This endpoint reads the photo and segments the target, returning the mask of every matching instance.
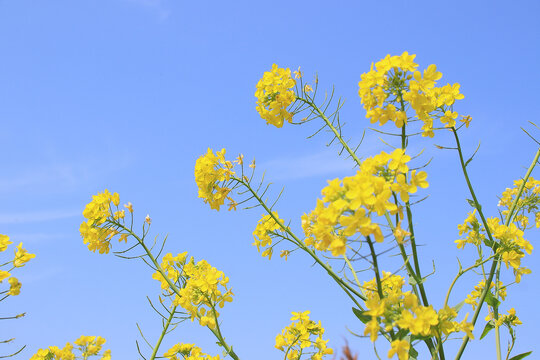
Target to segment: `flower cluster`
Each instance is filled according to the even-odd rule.
[[[435,65],[431,65],[422,73],[415,69],[419,66],[413,61],[416,55],[409,55],[407,51],[399,56],[388,56],[371,66],[370,71],[361,75],[361,80],[359,84],[359,95],[366,111],[366,116],[372,124],[378,122],[382,125],[391,120],[399,128],[405,125],[409,119],[406,113],[406,102],[415,112],[415,117],[422,121],[423,136],[433,137],[433,119],[438,117],[445,127],[454,127],[459,114],[451,109],[455,101],[465,97],[459,92],[460,85],[456,83],[452,85],[448,84],[442,87],[436,87],[436,82],[443,76],[437,69]],[[470,116],[465,116],[460,120],[468,126],[470,121]]]
[[[491,312],[486,316],[485,320],[488,321],[492,321],[494,326],[498,327],[504,324],[508,326],[513,326],[522,325],[522,323],[518,317],[516,316],[516,312],[514,308],[512,308],[506,312],[508,312],[508,314],[500,315],[499,316],[497,320],[495,320],[493,312]]]
[[[467,235],[464,237],[466,238],[455,240],[458,250],[464,248],[467,243],[472,244],[476,246],[480,246],[485,240],[485,235],[481,232],[484,230],[476,218],[476,209],[472,210],[474,211],[468,213],[468,215],[463,224],[458,225],[459,234],[460,236]]]
[[[310,311],[292,312],[292,323],[283,329],[281,334],[277,335],[275,341],[275,347],[286,354],[286,358],[290,360],[300,360],[303,354],[311,355],[310,359],[315,360],[321,360],[325,354],[332,354],[333,350],[326,345],[329,340],[323,340],[324,329],[321,325],[320,320],[317,324],[309,318]]]
[[[281,226],[274,220],[274,216],[282,224],[284,224],[284,221],[280,219],[276,212],[272,212],[273,217],[270,215],[263,215],[259,221],[253,233],[254,241],[252,245],[257,246],[258,251],[260,252],[260,248],[272,245],[272,232],[277,230],[281,230]],[[262,252],[262,256],[265,257],[267,256],[270,261],[273,253],[273,247],[269,247]]]
[[[51,360],[55,359],[60,360],[66,360],[87,359],[92,356],[99,356],[103,346],[107,340],[99,336],[82,336],[71,344],[69,342],[61,349],[56,346],[51,346],[46,349],[39,349],[37,353],[32,356],[29,360]],[[111,360],[111,350],[106,350],[101,355],[101,360]],[[81,358],[77,357],[73,350],[76,349],[80,352]]]
[[[524,232],[517,227],[515,223],[512,223],[508,226],[499,223],[501,219],[497,218],[488,218],[487,221],[489,227],[494,238],[499,240],[497,252],[501,257],[507,268],[512,267],[515,277],[515,281],[519,283],[523,274],[530,274],[531,270],[521,266],[521,259],[525,256],[525,252],[530,255],[534,247],[527,240],[523,238]]]
[[[23,243],[21,242],[16,248],[14,254],[14,260],[1,264],[0,263],[0,284],[6,279],[8,279],[9,289],[7,291],[7,295],[12,296],[16,296],[20,294],[21,284],[16,277],[12,276],[11,272],[16,268],[24,266],[30,260],[35,257],[35,254],[28,253],[26,249],[22,248]],[[0,252],[4,252],[8,247],[12,243],[9,236],[0,234]],[[11,267],[6,270],[2,270],[1,268],[10,265],[11,263]]]
[[[402,219],[401,208],[397,199],[397,194],[403,202],[409,202],[409,195],[417,192],[418,187],[425,188],[429,185],[426,180],[427,175],[424,171],[409,170],[407,163],[412,159],[401,149],[396,149],[390,154],[383,152],[371,158],[365,159],[356,175],[340,179],[329,180],[329,185],[322,190],[323,198],[318,200],[316,207],[311,213],[302,216],[302,226],[306,237],[305,244],[321,251],[331,251],[333,256],[343,255],[346,251],[347,238],[359,234],[366,236],[373,236],[377,242],[382,242],[384,238],[380,225],[371,219],[373,215],[383,216],[387,211],[391,214],[399,213]],[[404,233],[399,232],[396,236],[402,241]]]
[[[289,89],[294,87],[296,83],[291,76],[291,72],[289,68],[279,68],[277,64],[273,64],[271,71],[265,72],[257,84],[256,87],[255,97],[257,98],[257,104],[256,109],[262,118],[266,120],[267,124],[271,124],[279,128],[283,126],[284,120],[291,122],[293,115],[286,109],[297,99],[294,91]]]
[[[380,290],[376,278],[364,283],[362,288],[367,299],[365,303],[367,310],[363,314],[372,317],[366,324],[363,335],[369,335],[372,342],[376,340],[380,332],[391,332],[396,327],[400,330],[408,330],[412,335],[423,336],[434,336],[441,332],[447,336],[452,333],[461,331],[465,332],[473,339],[472,333],[473,325],[466,321],[467,317],[460,323],[453,321],[457,315],[455,310],[447,306],[437,312],[430,306],[420,305],[417,296],[409,292],[403,292],[404,281],[403,277],[383,271],[383,276],[380,282]],[[402,338],[393,340],[389,358],[398,353],[399,359],[407,359],[409,347],[404,344]]]
[[[203,199],[205,203],[209,203],[211,208],[219,211],[220,206],[224,204],[225,199],[229,199],[233,203],[235,202],[228,195],[231,189],[226,186],[226,184],[234,173],[233,168],[234,166],[232,162],[228,161],[224,158],[226,150],[224,149],[215,153],[209,148],[206,154],[198,158],[195,165],[195,180],[198,187],[198,196]]]
[[[525,253],[532,254],[533,246],[523,237],[524,233],[515,222],[508,225],[500,224],[500,218],[488,218],[487,223],[493,238],[498,240],[496,253],[500,255],[507,268],[512,266],[515,277],[515,282],[520,283],[522,274],[530,274],[531,270],[525,267],[521,267],[521,260],[525,255]],[[464,239],[459,239],[455,241],[459,249],[463,248],[468,242],[478,247],[482,244],[486,242],[485,229],[476,218],[476,209],[469,213],[463,224],[458,225],[459,235],[466,235]],[[505,203],[509,200],[504,199]]]
[[[94,196],[91,202],[87,204],[83,212],[83,216],[88,220],[81,223],[79,230],[85,244],[87,244],[89,250],[95,252],[96,250],[101,254],[110,252],[110,241],[114,236],[118,234],[118,231],[111,227],[106,223],[109,217],[113,217],[112,206],[118,207],[120,200],[118,192],[112,194],[107,190]]]
[[[166,352],[163,356],[169,360],[219,360],[221,356],[217,355],[213,357],[207,354],[203,353],[201,349],[193,344],[188,344],[180,343],[175,345]]]
[[[485,287],[485,280],[481,280],[474,288],[474,290],[469,294],[468,294],[466,300],[465,298],[465,303],[470,304],[474,310],[478,304],[478,299],[480,298],[483,291]],[[497,294],[492,293],[493,296],[498,296],[504,301],[507,295],[506,287],[504,287],[502,282],[498,280],[498,287],[497,285],[498,290]],[[490,290],[495,287],[495,283],[491,282],[490,286]]]
[[[530,176],[515,207],[512,221],[523,230],[525,230],[536,225],[536,229],[540,227],[540,213],[539,209],[540,201],[540,180],[537,180]],[[504,216],[508,216],[513,202],[518,193],[519,189],[523,183],[523,179],[514,181],[514,188],[507,188],[502,194],[498,206],[503,207],[507,208],[501,212]],[[534,214],[534,225],[529,226],[529,214]]]
[[[162,261],[161,269],[168,279],[165,279],[162,273],[158,270],[152,277],[161,282],[161,286],[167,296],[174,295],[173,305],[182,307],[190,314],[192,321],[197,318],[201,326],[207,326],[213,329],[216,327],[217,318],[219,314],[216,309],[217,305],[222,308],[225,302],[231,302],[233,294],[231,290],[227,286],[229,280],[222,271],[219,271],[203,259],[196,264],[192,256],[186,263],[187,253],[178,254],[175,258],[169,253],[164,256]],[[174,285],[176,289],[171,288],[170,283]]]

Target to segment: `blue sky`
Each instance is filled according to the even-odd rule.
[[[422,69],[436,63],[446,82],[459,82],[466,97],[456,110],[474,117],[470,128],[461,135],[464,149],[471,154],[480,140],[482,145],[469,171],[488,216],[496,215],[497,195],[523,174],[535,154],[535,145],[519,128],[524,127],[540,137],[528,121],[540,122],[537,91],[539,54],[538,2],[524,1],[516,5],[500,1],[455,2],[411,1],[351,1],[195,2],[156,0],[64,1],[33,2],[0,0],[0,158],[0,231],[38,256],[17,274],[23,286],[21,295],[2,302],[2,314],[28,313],[24,319],[3,324],[0,338],[17,337],[15,344],[2,346],[2,354],[23,344],[29,345],[20,358],[29,358],[38,348],[72,341],[83,334],[104,336],[116,359],[136,359],[137,322],[152,343],[157,338],[161,325],[144,297],[157,298],[159,286],[144,263],[89,253],[78,233],[84,207],[93,194],[106,188],[120,193],[122,202],[131,201],[140,220],[150,213],[154,235],[170,234],[166,249],[174,253],[187,251],[198,259],[204,258],[228,275],[236,297],[222,312],[224,335],[243,359],[273,359],[282,356],[273,347],[275,335],[289,322],[290,312],[311,309],[313,318],[322,321],[332,347],[339,349],[346,339],[361,356],[372,357],[370,340],[353,338],[346,329],[362,333],[363,327],[351,316],[351,303],[321,270],[299,253],[287,261],[262,259],[250,244],[260,210],[216,213],[198,199],[193,174],[194,161],[210,147],[256,159],[259,171],[265,170],[276,191],[286,187],[277,211],[299,229],[299,217],[312,209],[326,180],[350,175],[354,171],[347,159],[336,160],[337,146],[325,147],[331,137],[324,133],[306,141],[316,129],[316,125],[268,127],[255,111],[254,84],[273,63],[294,69],[301,65],[308,79],[318,72],[322,89],[334,88],[347,101],[342,112],[346,136],[357,143],[368,124],[357,95],[357,83],[370,64],[389,54],[414,53]],[[456,250],[457,227],[470,209],[464,199],[468,196],[455,153],[436,150],[432,144],[452,145],[449,134],[439,134],[433,140],[419,139],[412,149],[426,149],[424,159],[434,158],[428,169],[431,197],[415,209],[425,274],[434,258],[438,271],[426,284],[436,307],[442,304],[447,287],[457,270],[456,256],[471,260],[473,254]],[[535,349],[540,263],[537,253],[523,261],[534,271],[517,286],[510,288],[505,309],[515,307],[524,324],[518,330],[517,353]],[[177,342],[195,342],[211,354],[219,353],[211,334],[195,324],[185,323],[166,339],[163,349]],[[369,132],[359,154],[368,156],[385,149],[375,133]],[[494,357],[493,336],[469,345],[471,353]],[[451,302],[458,303],[477,281],[470,275],[459,282]],[[538,234],[532,231],[528,236],[535,247]]]

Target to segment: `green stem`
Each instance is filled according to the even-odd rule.
[[[456,129],[452,127],[458,150],[462,170],[475,205],[475,207],[478,211],[487,234],[493,245],[495,251],[496,245],[488,225],[475,194],[469,179],[460,144]],[[488,278],[483,289],[477,308],[473,316],[472,323],[474,326],[486,297],[497,268],[498,263],[500,262],[500,256],[496,255],[495,256],[490,269]],[[523,182],[518,191],[518,193],[511,206],[509,215],[506,219],[505,224],[507,227],[511,219],[511,216],[522,193],[526,183],[540,156],[540,147],[536,153],[533,161],[526,172]],[[469,341],[468,335],[465,335],[459,350],[454,360],[460,359]]]
[[[354,294],[362,300],[366,300],[365,296],[361,294],[344,281],[327,265],[320,260],[313,251],[306,246],[285,224],[281,222],[279,218],[275,216],[271,210],[266,204],[259,196],[251,187],[248,183],[241,179],[234,177],[230,178],[245,186],[249,190],[252,195],[272,218],[281,228],[284,231],[291,236],[294,240],[296,245],[309,254],[319,265],[325,269],[328,273],[338,284],[347,289],[347,293],[353,300],[358,307],[359,305],[350,293]],[[359,306],[360,310],[363,309]]]
[[[324,121],[334,134],[335,136],[340,142],[343,147],[354,160],[359,167],[361,164],[361,160],[357,156],[354,151],[350,148],[337,129],[333,125],[322,111],[312,101],[298,97],[297,96],[297,100],[301,101],[310,106],[311,106]]]
[[[145,251],[147,255],[150,259],[154,265],[156,269],[162,276],[165,280],[169,286],[175,293],[176,295],[181,296],[180,291],[176,285],[171,281],[167,275],[163,270],[144,242],[141,238],[130,229],[119,223],[114,222],[112,223],[122,228],[135,238]],[[239,360],[238,356],[233,352],[231,347],[224,341],[223,337],[219,337],[217,333],[212,329],[210,329],[218,339],[222,346],[226,349],[233,359]]]
[[[154,360],[156,356],[163,339],[166,334],[176,311],[177,306],[174,306],[171,311],[169,316],[164,326],[160,336],[155,346],[151,355],[150,360]]]
[[[461,269],[461,265],[459,270],[458,273],[452,282],[448,290],[445,299],[444,306],[445,308],[448,304],[450,294],[455,284],[459,278],[460,277],[465,273],[477,267],[482,265],[495,257],[495,255],[492,256],[479,263],[473,265],[465,269],[465,270]]]

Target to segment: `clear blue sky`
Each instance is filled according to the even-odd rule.
[[[371,342],[348,335],[347,328],[360,333],[364,327],[351,316],[351,303],[324,273],[300,253],[287,261],[262,259],[252,245],[252,232],[261,211],[216,212],[199,200],[193,177],[194,160],[209,147],[255,158],[277,189],[286,188],[277,211],[298,229],[300,215],[311,210],[326,180],[352,174],[352,163],[334,158],[338,148],[327,148],[328,134],[305,140],[316,129],[314,125],[278,129],[266,125],[255,111],[254,84],[273,63],[294,69],[301,65],[308,77],[317,72],[325,89],[332,86],[347,101],[342,113],[347,137],[357,142],[368,123],[357,95],[357,83],[370,64],[388,54],[415,53],[422,68],[436,63],[445,83],[459,82],[466,97],[456,110],[473,115],[473,122],[461,140],[470,154],[480,140],[483,144],[471,168],[471,175],[488,215],[496,216],[497,195],[525,172],[536,146],[519,128],[540,120],[538,102],[539,26],[539,2],[468,1],[334,1],[226,1],[116,0],[102,1],[0,1],[0,158],[0,231],[38,256],[17,274],[23,285],[22,294],[2,303],[2,314],[27,313],[25,319],[2,323],[0,338],[17,337],[14,346],[2,345],[1,354],[27,343],[27,350],[18,358],[29,358],[38,348],[72,341],[83,334],[104,336],[115,359],[136,359],[137,322],[152,343],[157,338],[161,325],[144,297],[156,298],[160,288],[144,263],[94,254],[85,249],[78,232],[82,210],[93,194],[106,188],[120,193],[122,202],[131,201],[140,220],[150,213],[154,235],[170,234],[167,249],[174,253],[187,251],[198,259],[204,258],[228,275],[236,297],[222,312],[224,335],[243,359],[273,359],[282,357],[273,347],[275,335],[289,322],[290,312],[311,309],[313,318],[322,321],[332,348],[341,348],[345,337],[362,358],[372,358]],[[452,145],[450,137],[443,133],[432,140],[419,140],[414,149],[426,148],[425,158],[435,157],[428,170],[431,197],[416,208],[417,229],[427,273],[434,258],[438,271],[426,284],[436,307],[442,304],[447,287],[457,270],[456,256],[472,258],[456,250],[457,227],[469,211],[466,188],[454,153],[435,150],[432,144]],[[535,252],[523,262],[534,271],[510,291],[504,309],[514,306],[525,325],[519,327],[516,353],[537,349],[540,255]],[[187,322],[165,340],[164,350],[176,342],[195,342],[211,354],[219,353],[211,333]],[[485,342],[472,341],[468,359],[475,354],[494,358],[492,335]],[[477,281],[472,276],[461,279],[451,302],[458,303]],[[366,157],[385,148],[370,132],[360,154]],[[528,234],[533,246],[538,247],[537,232]]]

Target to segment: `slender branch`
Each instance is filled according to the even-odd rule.
[[[491,232],[477,199],[469,179],[460,144],[456,129],[452,128],[456,142],[461,165],[468,187],[485,229],[490,240],[492,240],[494,251],[496,247],[496,244],[493,239]],[[478,306],[472,318],[472,324],[475,325],[484,301],[486,297],[497,268],[498,263],[500,260],[500,256],[496,255],[493,260],[485,286],[479,300]],[[528,179],[537,163],[540,156],[540,147],[536,153],[534,159],[528,169],[523,179],[523,181],[513,202],[510,209],[509,215],[506,219],[505,223],[506,227],[510,223],[511,217]],[[465,334],[460,348],[454,360],[460,360],[469,340],[469,336]]]
[[[163,330],[156,344],[153,349],[153,351],[151,355],[150,360],[154,360],[156,356],[163,339],[167,332],[171,322],[174,317],[176,310],[177,306],[174,306],[170,312],[170,315],[167,320],[164,326],[163,325]]]

